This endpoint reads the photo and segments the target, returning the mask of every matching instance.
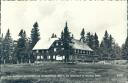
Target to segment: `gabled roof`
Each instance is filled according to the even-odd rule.
[[[87,44],[80,41],[81,40],[72,39],[72,43],[74,44],[71,44],[74,49],[78,49],[83,50],[93,51]]]
[[[47,40],[39,40],[35,46],[34,46],[33,50],[36,50],[39,49],[37,50],[42,49],[49,49],[51,45],[52,45],[54,41],[58,40],[58,38],[50,38]]]
[[[47,40],[45,40],[41,41],[43,40],[38,41],[36,45],[34,46],[33,50],[47,49],[49,49],[52,44],[57,40],[59,40],[59,38],[50,38]],[[72,43],[71,44],[72,48],[77,49],[84,50],[93,51],[87,44],[80,41],[81,40],[72,39]]]

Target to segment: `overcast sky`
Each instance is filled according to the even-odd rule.
[[[14,39],[16,39],[18,38],[18,34],[19,32],[22,28],[26,30],[27,34],[27,36],[30,36],[30,32],[35,21],[36,22],[37,21],[38,22],[41,35],[41,39],[46,39],[50,37],[52,33],[56,33],[59,36],[64,27],[66,20],[68,23],[69,29],[74,35],[76,39],[79,39],[81,30],[83,27],[85,30],[85,32],[90,32],[95,33],[96,31],[99,37],[99,40],[101,40],[104,34],[105,30],[108,30],[108,33],[112,34],[112,35],[117,43],[120,45],[125,42],[126,36],[127,25],[126,27],[127,20],[126,17],[127,14],[126,9],[127,11],[126,1],[30,1],[32,2],[26,1],[2,1],[2,17],[1,21],[2,25],[2,33],[3,31],[4,35],[9,27],[11,34]]]

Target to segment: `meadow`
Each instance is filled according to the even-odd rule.
[[[84,63],[70,64],[54,62],[42,62],[44,63],[32,64],[4,64],[0,66],[1,68],[1,76],[0,83],[128,83],[128,66],[127,64],[123,65],[115,64],[88,64]]]

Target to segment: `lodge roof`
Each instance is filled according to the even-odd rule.
[[[45,40],[41,41],[43,40],[38,41],[36,45],[34,46],[33,50],[47,49],[49,49],[52,44],[57,40],[59,40],[59,38],[50,38],[47,40]],[[81,42],[81,41],[76,39],[72,39],[72,41],[71,45],[74,49],[78,49],[83,50],[94,51],[85,43]]]
[[[49,49],[51,45],[52,45],[54,41],[58,40],[58,38],[50,38],[47,40],[39,40],[35,46],[34,46],[33,50],[42,49]]]
[[[81,41],[76,39],[72,39],[72,44],[73,42],[72,46],[74,49],[78,49],[83,50],[94,51],[85,43],[81,42]]]

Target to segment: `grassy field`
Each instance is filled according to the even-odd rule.
[[[37,64],[17,64],[13,65],[9,64],[1,65],[1,78],[0,83],[127,83],[128,77],[128,65],[113,65],[107,64],[109,65],[99,64],[87,64],[83,63],[75,64],[55,63],[47,62],[43,62],[45,63]]]

